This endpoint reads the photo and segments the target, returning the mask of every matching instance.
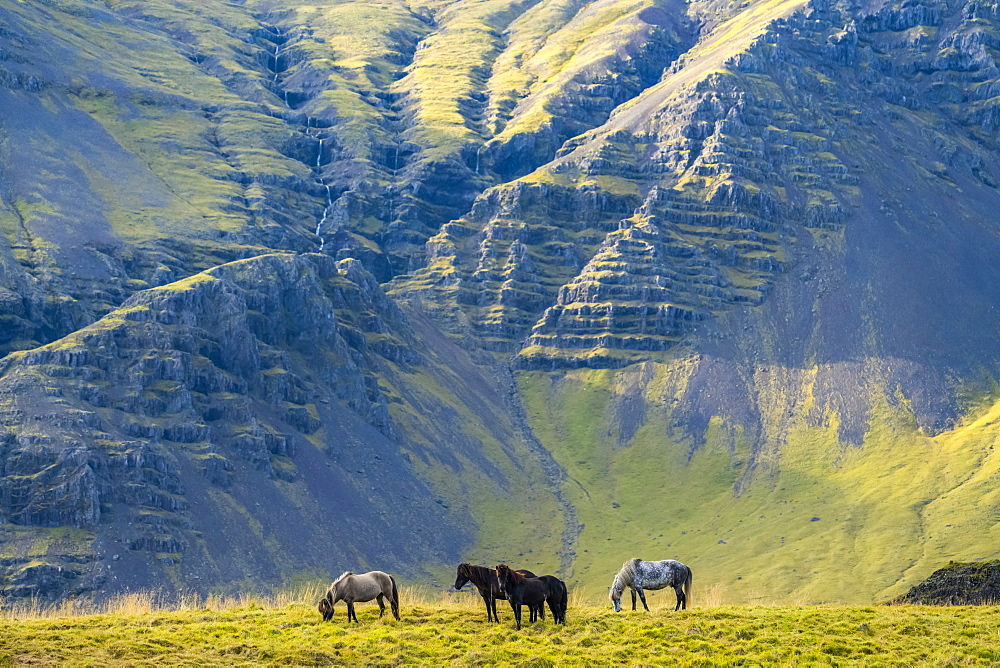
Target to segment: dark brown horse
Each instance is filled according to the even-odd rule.
[[[508,600],[514,613],[517,629],[521,629],[521,605],[541,608],[547,600],[557,623],[565,623],[567,592],[564,582],[553,576],[527,577],[519,572],[511,570],[505,563],[497,566],[496,572],[501,592]]]
[[[501,593],[496,571],[485,567],[471,565],[467,563],[461,563],[457,569],[457,575],[454,588],[459,591],[466,583],[470,582],[476,587],[483,599],[485,604],[489,621],[499,622],[496,609],[496,599],[506,600],[506,596]],[[535,621],[536,614],[544,614],[542,606],[535,608],[529,608],[530,621]],[[533,573],[527,570],[521,569],[516,571],[526,577],[534,577]]]

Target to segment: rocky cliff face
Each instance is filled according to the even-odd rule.
[[[761,305],[777,277],[812,261],[802,249],[844,234],[846,225],[864,226],[866,215],[893,215],[889,192],[909,193],[917,177],[922,189],[944,199],[954,187],[954,176],[928,170],[916,156],[936,153],[950,127],[968,127],[981,142],[955,148],[956,165],[981,200],[996,198],[995,177],[986,165],[996,146],[988,126],[970,112],[957,119],[955,102],[942,103],[935,92],[947,81],[962,101],[983,96],[976,86],[958,93],[958,82],[968,79],[963,68],[929,58],[929,52],[966,31],[981,34],[961,9],[949,20],[956,32],[913,43],[900,43],[899,34],[924,19],[903,9],[856,15],[848,8],[788,3],[766,17],[753,8],[714,29],[717,34],[743,25],[743,40],[724,41],[709,34],[664,72],[662,80],[619,108],[606,123],[564,144],[553,161],[530,175],[485,193],[467,218],[447,226],[429,244],[427,268],[404,280],[401,292],[445,285],[467,312],[476,330],[486,329],[505,342],[486,341],[491,348],[520,353],[526,366],[620,365],[640,358],[627,350],[664,350],[662,337],[676,341],[700,319],[742,305]],[[886,126],[903,126],[921,135],[901,158],[916,173],[903,177],[869,169],[872,139],[882,142]],[[978,52],[975,80],[988,82],[996,67],[987,51]],[[668,282],[670,294],[644,300],[648,274]],[[647,317],[669,303],[677,314],[651,328]],[[869,214],[865,190],[879,188],[886,200]],[[623,234],[645,237],[641,250],[623,239]],[[627,311],[631,303],[644,304],[643,318]]]
[[[415,575],[425,564],[453,560],[470,540],[477,513],[450,480],[432,484],[424,477],[428,467],[489,491],[501,505],[522,485],[506,478],[528,456],[483,380],[463,373],[459,357],[446,366],[417,336],[405,317],[357,260],[336,261],[324,255],[283,254],[229,263],[165,287],[139,292],[102,319],[61,340],[4,358],[0,493],[5,521],[14,530],[5,585],[6,595],[54,597],[96,589],[117,590],[159,579],[200,589],[245,579],[262,584],[297,571],[333,572],[341,565],[377,557],[386,566]],[[73,528],[83,561],[36,551],[46,528]],[[33,541],[25,537],[25,527],[43,528]]]
[[[997,464],[978,444],[994,433],[974,418],[989,411],[996,393],[999,304],[992,267],[999,250],[997,5],[986,2],[679,2],[659,0],[274,3],[69,1],[7,4],[0,20],[0,320],[1,496],[8,592],[67,592],[118,577],[118,586],[236,581],[231,543],[268,565],[261,583],[313,568],[355,557],[415,568],[474,551],[489,560],[541,529],[551,562],[586,584],[622,560],[606,535],[641,525],[650,494],[666,512],[721,528],[710,537],[687,525],[668,545],[663,523],[637,530],[636,547],[696,555],[713,575],[788,562],[782,592],[838,601],[857,593],[802,581],[790,558],[842,543],[844,560],[881,548],[884,536],[977,559],[971,530],[951,531],[952,500],[974,498]],[[397,526],[432,526],[405,549],[361,541],[330,549],[338,534],[287,529],[329,522],[322,507],[382,526],[395,505],[408,507]],[[836,529],[807,535],[785,518],[762,529],[759,520],[820,499],[845,519]],[[867,592],[891,591],[935,561],[929,549],[908,554],[903,572],[877,560],[861,576]],[[894,471],[886,462],[905,462],[914,485],[896,496],[871,489],[855,504],[846,499]],[[916,443],[959,461],[937,478],[911,461]],[[697,502],[669,490],[689,478],[698,482]],[[744,528],[756,525],[740,550],[722,551]]]

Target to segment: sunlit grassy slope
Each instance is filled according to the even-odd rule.
[[[21,369],[29,384],[0,383],[1,434],[7,488],[22,489],[58,469],[40,451],[101,453],[132,447],[134,421],[116,430],[123,413],[139,415],[152,435],[166,423],[209,423],[239,445],[253,424],[279,425],[274,410],[305,421],[296,456],[267,451],[268,481],[242,461],[211,480],[200,472],[220,437],[177,446],[155,435],[141,438],[199,468],[178,473],[175,490],[202,490],[222,512],[189,511],[176,526],[213,518],[248,543],[209,548],[191,534],[190,550],[218,559],[265,545],[276,575],[262,576],[259,557],[238,562],[261,579],[301,575],[286,543],[266,538],[295,525],[284,510],[304,506],[295,474],[329,495],[333,455],[353,461],[347,473],[400,470],[371,462],[404,459],[434,517],[418,526],[461,543],[462,555],[428,564],[412,544],[394,541],[392,563],[444,579],[459,558],[489,564],[508,555],[522,566],[562,572],[576,590],[599,593],[625,558],[680,558],[725,602],[865,603],[890,597],[949,560],[997,557],[996,391],[955,395],[975,374],[997,377],[995,259],[1000,252],[995,141],[998,124],[995,7],[969,1],[933,9],[905,2],[863,8],[819,1],[514,0],[350,1],[54,0],[42,3],[0,1],[0,183],[0,350],[45,355],[69,343],[103,355],[108,346],[74,335],[94,328],[129,334],[121,358],[103,369],[40,364]],[[218,405],[245,403],[243,395],[205,396],[203,414],[169,412],[153,403],[177,387],[150,377],[136,360],[180,360],[191,339],[151,343],[146,320],[118,305],[144,287],[195,291],[201,269],[277,250],[357,259],[413,313],[414,337],[391,346],[399,320],[384,326],[353,304],[337,305],[336,319],[352,344],[320,352],[362,354],[359,370],[313,381],[281,401],[218,418]],[[100,531],[134,523],[110,513],[61,527],[4,526],[1,581],[55,560],[126,570],[100,542]],[[315,358],[293,340],[314,302],[287,317],[292,343],[248,366],[249,389],[260,376],[279,387],[291,361],[307,376]],[[148,395],[141,411],[124,401],[79,408],[129,375]],[[128,550],[143,567],[157,559],[176,572],[180,542],[159,541],[169,551]],[[360,519],[385,502],[366,474],[358,476]],[[338,546],[362,563],[385,564],[386,550]],[[153,535],[180,515],[142,508]],[[87,415],[86,437],[64,431],[72,415]],[[278,490],[282,504],[259,504],[262,489]],[[239,274],[232,285],[253,292],[254,278]],[[724,374],[741,382],[737,391],[714,384]],[[738,357],[702,364],[719,348]],[[755,327],[767,308],[778,327]],[[96,429],[99,408],[115,429]],[[405,362],[417,347],[427,363]],[[356,351],[389,350],[380,360]]]
[[[4,633],[0,635],[0,665],[120,666],[401,665],[533,666],[572,665],[657,665],[690,666],[844,664],[916,666],[984,665],[1000,661],[997,645],[1000,609],[989,607],[700,607],[678,614],[654,601],[651,612],[612,612],[608,606],[572,601],[566,626],[553,625],[550,618],[514,631],[510,609],[503,605],[500,624],[487,623],[478,602],[469,594],[459,601],[429,601],[403,590],[402,620],[378,619],[374,604],[358,604],[359,624],[347,625],[342,603],[332,623],[322,623],[311,602],[300,596],[278,601],[215,602],[175,611],[146,610],[125,604],[105,614],[82,616],[9,616],[4,622]]]
[[[899,594],[950,560],[972,561],[995,557],[997,544],[996,501],[1000,461],[996,449],[1000,403],[980,410],[954,429],[932,437],[921,434],[906,406],[875,399],[869,430],[860,446],[844,444],[837,436],[837,415],[831,412],[817,419],[803,409],[785,433],[774,435],[774,446],[752,450],[740,425],[716,417],[709,423],[704,443],[696,443],[676,429],[682,414],[673,398],[684,392],[686,367],[679,363],[646,365],[647,380],[641,400],[633,395],[640,371],[575,371],[562,374],[528,373],[521,380],[533,428],[570,474],[565,491],[577,505],[583,529],[571,582],[606,587],[625,558],[678,559],[692,566],[698,586],[717,585],[728,603],[774,600],[796,603],[867,603]],[[805,371],[799,390],[806,399],[812,389]],[[621,433],[638,422],[634,436]],[[643,417],[629,414],[638,408]]]

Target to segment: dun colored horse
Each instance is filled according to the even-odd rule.
[[[692,582],[692,571],[678,560],[646,561],[634,558],[625,562],[613,581],[609,595],[615,611],[619,613],[621,594],[626,586],[631,588],[632,602],[632,609],[636,611],[636,594],[637,592],[646,611],[649,611],[644,594],[644,589],[658,590],[669,586],[674,588],[677,599],[675,610],[685,609]]]
[[[358,622],[354,607],[354,602],[366,602],[375,599],[380,609],[379,617],[384,616],[385,606],[382,599],[388,599],[395,619],[400,620],[397,585],[391,575],[380,571],[372,571],[364,574],[356,575],[347,571],[331,584],[328,590],[319,603],[318,610],[323,616],[323,621],[329,621],[333,618],[335,604],[343,599],[347,605],[348,621]]]
[[[467,563],[463,563],[458,566],[456,580],[454,586],[455,590],[460,590],[466,583],[471,582],[477,589],[484,601],[489,621],[499,622],[496,609],[496,599],[506,600],[506,596],[501,591],[496,571],[485,567],[471,565]],[[529,608],[530,614],[530,621],[535,621],[536,614],[543,610],[540,605],[538,608]],[[535,577],[533,573],[527,570],[521,569],[516,571],[526,577]]]

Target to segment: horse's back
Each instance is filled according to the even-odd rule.
[[[668,559],[664,560],[652,561],[639,560],[637,564],[634,579],[634,584],[646,589],[657,589],[666,586],[672,586],[683,583],[690,578],[690,569],[680,561]]]
[[[683,563],[677,560],[673,559],[664,559],[666,560],[647,561],[639,560],[641,563],[648,564],[660,565],[662,567],[678,568],[679,567],[683,568],[687,568]]]
[[[349,597],[356,601],[364,602],[372,600],[380,594],[388,594],[392,592],[393,586],[393,581],[390,575],[381,571],[372,571],[367,573],[350,576],[344,584],[344,594],[345,598]]]
[[[380,571],[370,571],[367,575],[377,582],[384,593],[391,592],[394,584],[392,576],[387,573]]]
[[[662,570],[667,570],[683,572],[690,570],[687,566],[678,560],[670,559],[654,561],[639,561],[643,565],[647,565],[654,568]]]

